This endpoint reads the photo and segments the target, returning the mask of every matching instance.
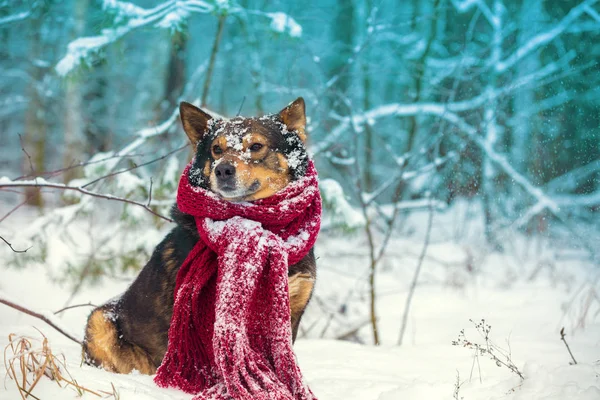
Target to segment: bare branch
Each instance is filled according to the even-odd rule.
[[[32,196],[33,195],[30,195],[24,200],[16,206],[14,207],[1,218],[0,219],[0,223],[1,223],[5,220],[13,213],[19,209],[21,207],[27,203]],[[16,193],[20,193],[21,192],[15,191]]]
[[[408,320],[408,317],[412,300],[420,274],[421,268],[429,245],[434,213],[432,206],[429,210],[429,215],[426,234],[425,239],[421,253],[419,257],[418,263],[414,273],[405,305],[403,314],[401,327],[398,341],[398,345],[401,346],[403,342],[403,339]]]
[[[124,198],[106,194],[99,193],[87,190],[79,186],[71,186],[64,184],[49,182],[42,178],[37,179],[37,181],[12,181],[6,177],[0,178],[0,189],[12,187],[28,187],[49,188],[63,190],[69,190],[74,191],[93,197],[125,203],[141,207],[157,217],[169,222],[173,222],[173,220],[156,212],[152,208],[145,204]]]
[[[153,180],[153,179],[154,178],[150,177],[150,183],[149,192],[148,201],[146,205],[148,207],[150,206],[152,199]]]
[[[51,178],[73,169],[84,167],[91,165],[102,163],[111,160],[115,159],[119,159],[119,161],[124,158],[142,157],[147,154],[138,153],[136,154],[118,155],[113,155],[100,159],[91,159],[85,162],[79,161],[75,161],[69,166],[54,170],[48,171],[40,171],[33,174],[23,175],[15,178],[12,180],[16,180],[31,179],[37,177]]]
[[[335,340],[346,340],[356,334],[359,330],[365,326],[369,325],[372,322],[368,319],[367,319],[349,330],[343,333],[336,336]]]
[[[29,247],[24,250],[17,250],[13,248],[13,247],[4,237],[0,236],[0,240],[1,240],[8,245],[13,252],[18,253],[24,253],[28,251],[32,246]]]
[[[102,180],[133,170],[152,164],[156,162],[164,159],[188,147],[190,143],[186,143],[185,145],[169,152],[164,155],[159,157],[140,164],[137,164],[129,168],[127,168],[104,175],[85,184],[80,187],[85,188],[90,186]]]
[[[98,307],[98,306],[91,303],[91,302],[87,302],[89,303],[79,304],[73,305],[64,307],[54,312],[54,315],[58,315],[58,314],[70,309],[82,307]]]
[[[72,334],[68,332],[68,329],[62,327],[60,322],[56,319],[53,314],[38,312],[32,310],[17,303],[17,302],[9,300],[5,294],[0,291],[0,303],[4,304],[16,310],[31,316],[39,319],[43,321],[71,340],[81,345],[82,341]]]
[[[115,154],[115,159],[107,161],[106,165],[108,170],[112,170],[120,162],[119,156],[128,156],[136,149],[146,142],[147,139],[164,134],[174,125],[178,118],[179,114],[178,106],[177,108],[176,106],[170,116],[164,121],[157,126],[144,128],[139,130],[135,134],[138,138],[122,149]]]
[[[29,154],[25,148],[23,141],[22,135],[20,134],[18,134],[20,143],[21,145],[21,149],[26,156],[27,156],[30,168],[32,174],[36,174],[35,169],[32,162],[30,154]]]
[[[565,336],[566,338],[565,328],[563,327],[560,332],[561,338],[561,339],[564,343],[573,361],[574,362],[569,364],[575,365],[578,364],[573,355],[567,342],[566,341]]]
[[[364,229],[369,245],[369,256],[370,260],[369,271],[369,303],[370,321],[372,330],[374,346],[380,344],[378,328],[378,320],[376,314],[376,279],[377,265],[376,248],[372,220],[368,212],[368,207],[363,195],[363,185],[360,178],[365,176],[361,170],[360,163],[356,162],[354,165],[356,171],[355,180],[355,184],[360,205],[363,216],[365,222]],[[358,125],[354,120],[354,115],[352,112],[352,106],[347,99],[342,99],[348,108],[350,115],[348,119],[352,122],[351,126],[354,131],[353,137],[355,142],[353,147],[355,152],[359,151],[356,141],[358,136],[356,128]],[[358,158],[358,154],[355,154],[356,158]]]

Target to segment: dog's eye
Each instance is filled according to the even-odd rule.
[[[263,145],[259,143],[253,143],[249,148],[250,150],[254,152],[258,151],[263,148]]]
[[[222,154],[223,151],[222,150],[220,146],[216,145],[214,145],[212,149],[213,153],[217,155]]]

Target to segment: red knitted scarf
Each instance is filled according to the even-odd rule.
[[[160,387],[174,387],[196,395],[195,399],[312,400],[316,398],[304,383],[293,352],[288,289],[288,266],[300,261],[314,245],[320,227],[321,205],[317,175],[311,160],[305,176],[289,184],[285,189],[268,198],[249,203],[233,203],[222,200],[212,192],[190,185],[188,178],[189,164],[181,176],[177,196],[177,205],[181,211],[194,216],[200,238],[182,265],[176,280],[175,299],[167,352],[154,380]]]

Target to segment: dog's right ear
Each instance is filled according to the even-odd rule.
[[[180,116],[184,130],[194,146],[198,144],[207,131],[208,125],[208,121],[213,118],[198,107],[186,102],[180,102]]]

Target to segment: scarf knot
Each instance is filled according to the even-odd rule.
[[[190,185],[188,178],[189,164],[182,174],[177,195],[177,205],[181,211],[194,216],[200,239],[182,265],[177,275],[174,306],[167,351],[155,378],[157,385],[165,387],[175,387],[196,395],[195,399],[310,400],[316,399],[310,390],[304,383],[292,349],[288,280],[288,267],[306,256],[314,244],[320,227],[321,201],[314,164],[310,160],[306,175],[272,196],[250,203],[233,203],[222,200],[212,192]]]

